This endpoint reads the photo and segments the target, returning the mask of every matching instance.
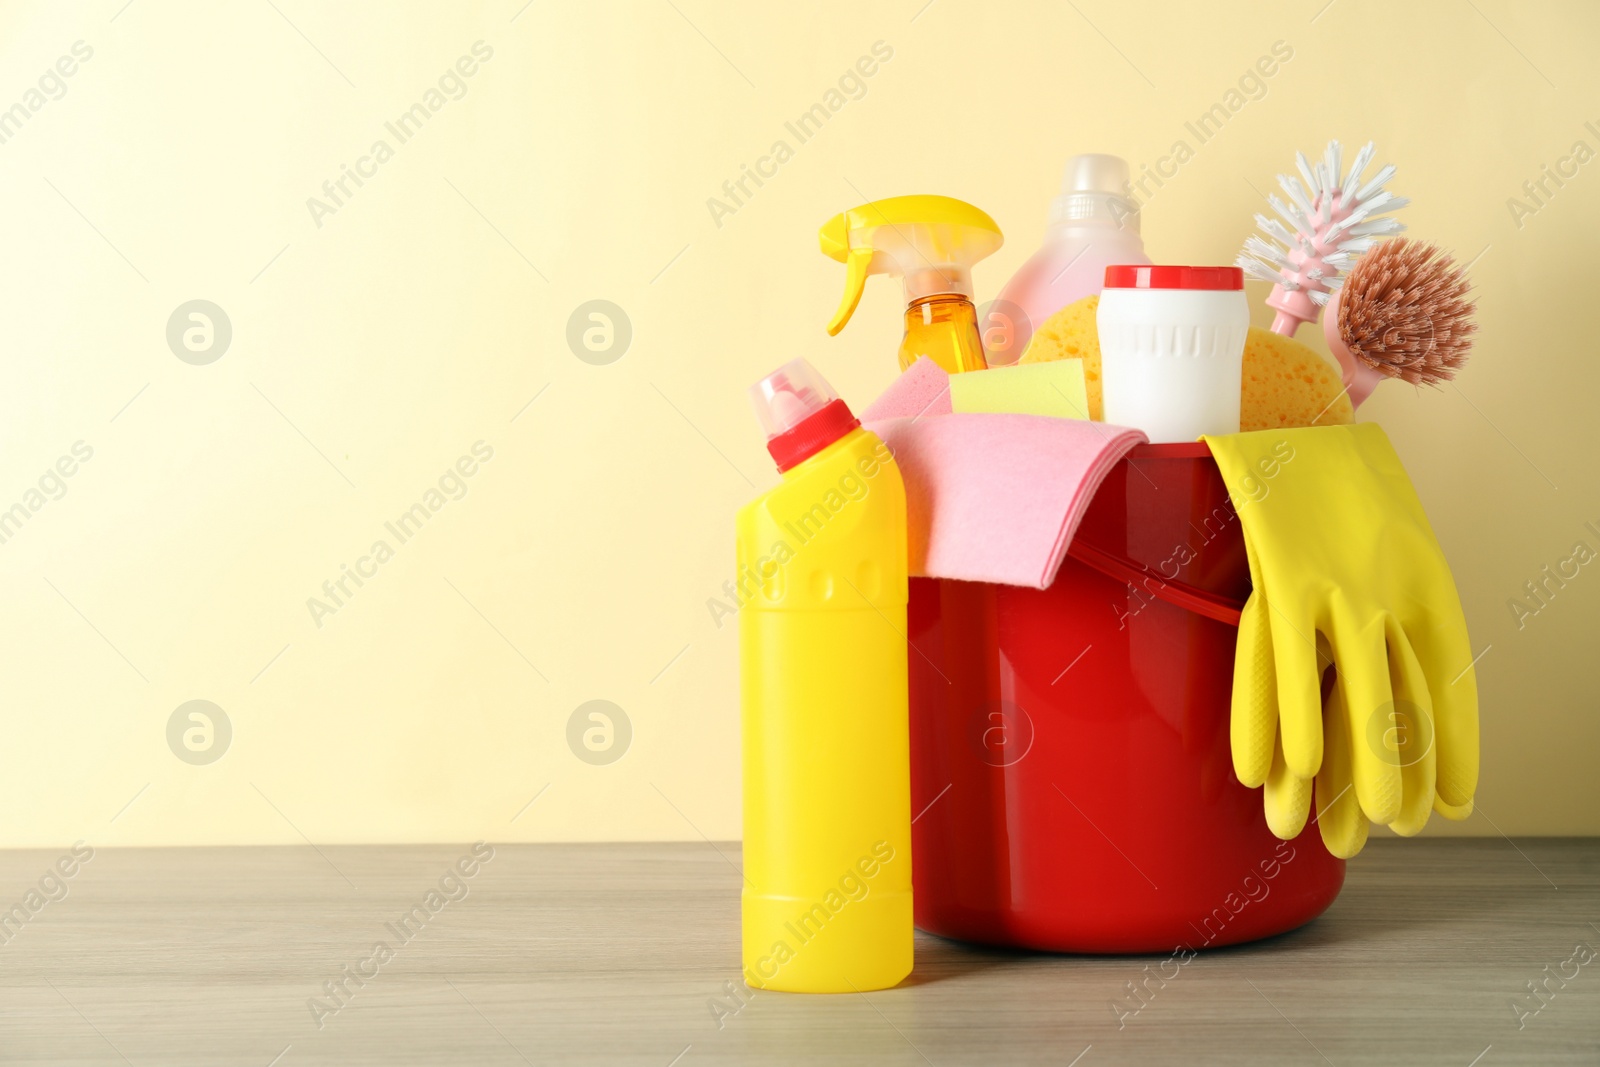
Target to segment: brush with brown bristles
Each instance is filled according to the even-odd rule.
[[[1457,266],[1452,257],[1431,243],[1397,237],[1377,245],[1357,260],[1330,300],[1323,324],[1329,347],[1343,368],[1343,379],[1353,407],[1358,407],[1384,378],[1398,378],[1416,385],[1434,385],[1452,379],[1469,355],[1477,328],[1471,317],[1475,311],[1464,269]]]

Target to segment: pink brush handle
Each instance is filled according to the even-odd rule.
[[[1291,248],[1287,254],[1289,266],[1286,273],[1299,287],[1290,291],[1280,284],[1274,286],[1265,303],[1277,312],[1271,328],[1272,332],[1291,338],[1302,323],[1316,323],[1321,309],[1312,299],[1312,293],[1328,292],[1327,280],[1336,276],[1339,272],[1327,264],[1324,257],[1337,251],[1339,241],[1329,241],[1328,231],[1335,224],[1344,220],[1350,213],[1343,202],[1342,190],[1332,193],[1331,209],[1325,222],[1322,217],[1322,197],[1320,193],[1311,207],[1315,230],[1309,237],[1312,252],[1300,247]]]
[[[1323,323],[1324,335],[1330,351],[1340,363],[1342,370],[1342,381],[1349,395],[1353,410],[1358,408],[1370,395],[1374,388],[1388,376],[1366,361],[1357,357],[1343,341],[1339,331],[1340,301],[1342,290],[1334,292],[1326,308],[1327,313]]]
[[[1298,327],[1304,323],[1317,321],[1320,309],[1310,298],[1308,290],[1303,289],[1292,291],[1286,290],[1280,285],[1274,285],[1265,303],[1277,312],[1270,331],[1292,339]]]

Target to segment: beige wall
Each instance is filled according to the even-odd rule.
[[[93,453],[0,549],[5,732],[0,754],[0,845],[469,839],[732,838],[739,835],[735,626],[716,627],[705,604],[730,574],[732,510],[774,478],[741,391],[769,367],[806,355],[857,405],[893,376],[898,294],[876,281],[846,334],[823,335],[843,278],[814,244],[822,220],[865,198],[933,191],[973,200],[999,220],[1010,241],[976,276],[987,298],[1035,246],[1065,156],[1106,150],[1154,165],[1181,138],[1197,150],[1146,209],[1146,243],[1157,261],[1230,260],[1275,175],[1333,135],[1397,161],[1411,229],[1475,259],[1484,339],[1458,390],[1383,389],[1362,414],[1385,424],[1412,473],[1457,573],[1481,661],[1485,774],[1471,833],[1600,833],[1595,667],[1600,571],[1587,568],[1519,628],[1506,601],[1581,540],[1600,547],[1594,409],[1600,394],[1592,334],[1600,162],[1587,163],[1537,211],[1515,219],[1507,201],[1582,143],[1600,150],[1595,64],[1600,10],[1590,3],[1295,3],[984,5],[944,0],[818,7],[653,0],[598,5],[237,3],[101,0],[83,5],[9,4],[0,16],[0,108],[12,105],[81,40],[93,52],[0,148],[6,372],[0,395],[0,508],[19,502],[77,441]],[[624,708],[634,735],[620,762],[591,767],[568,750],[568,717],[593,698]],[[632,345],[611,365],[580,362],[565,340],[569,315],[594,298],[626,309]],[[196,298],[221,306],[233,328],[229,349],[206,366],[180,361],[165,336],[174,309]],[[168,720],[196,698],[224,709],[233,737],[220,761],[195,767],[168,748]],[[796,146],[784,127],[881,40],[894,54],[810,142]],[[1184,124],[1218,101],[1279,40],[1294,54],[1210,142],[1197,146]],[[385,130],[481,40],[493,52],[409,142]],[[783,138],[795,155],[734,213],[715,220],[706,200]],[[472,473],[407,544],[385,530],[463,457]],[[306,604],[347,563],[373,575],[319,621]],[[358,163],[371,177],[317,218],[307,200]],[[381,137],[393,158],[361,163]],[[394,558],[361,563],[381,538]]]

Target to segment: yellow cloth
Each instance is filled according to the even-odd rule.
[[[957,413],[1015,413],[1087,420],[1089,408],[1083,367],[1079,361],[1059,361],[1048,363],[992,368],[979,373],[966,373],[949,376],[951,410]]]
[[[1293,838],[1304,826],[1314,791],[1322,839],[1334,855],[1349,857],[1363,847],[1369,819],[1407,836],[1419,832],[1433,809],[1452,819],[1469,815],[1479,772],[1476,677],[1464,616],[1451,573],[1412,486],[1384,432],[1375,424],[1258,431],[1205,439],[1221,470],[1241,520],[1253,585],[1241,622],[1236,654],[1231,738],[1235,772],[1246,786],[1263,785],[1268,825],[1283,839]],[[1322,695],[1325,668],[1337,668],[1325,704]]]

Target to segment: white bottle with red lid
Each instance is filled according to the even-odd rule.
[[[1206,435],[1239,433],[1243,353],[1250,320],[1241,270],[1232,266],[1117,265],[1107,267],[1097,318],[1102,367],[1104,421],[1143,430],[1153,442],[1189,442]]]

